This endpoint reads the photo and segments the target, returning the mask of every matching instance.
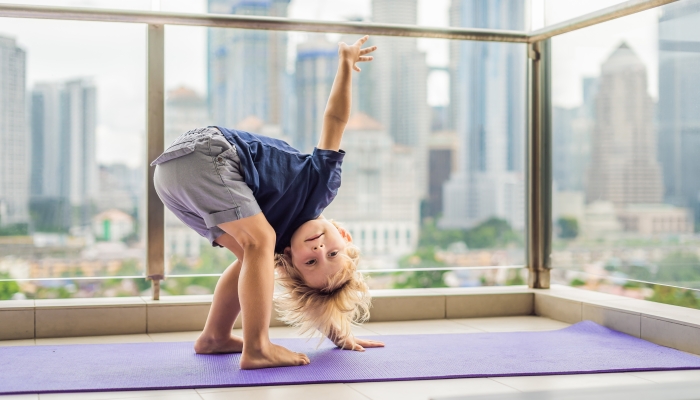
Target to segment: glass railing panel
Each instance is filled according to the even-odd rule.
[[[700,289],[695,288],[655,282],[634,278],[635,274],[629,274],[613,271],[590,268],[583,270],[576,268],[558,268],[553,271],[552,282],[582,289],[617,295],[637,299],[691,308],[700,309]],[[641,273],[637,275],[649,275]]]
[[[700,259],[698,254],[700,218],[700,184],[697,178],[700,168],[697,155],[700,150],[700,103],[697,98],[700,88],[700,42],[695,40],[700,32],[700,1],[684,1],[553,38],[553,214],[554,218],[553,264],[555,268],[580,271],[594,277],[591,282],[601,278],[620,291],[637,281],[672,287],[700,289]],[[575,282],[585,286],[591,284],[585,276]],[[698,292],[688,291],[690,297]]]
[[[337,196],[323,214],[345,225],[363,254],[360,270],[430,267],[492,267],[524,264],[524,150],[525,46],[518,44],[462,42],[431,39],[426,47],[418,39],[371,37],[367,45],[378,45],[373,63],[361,63],[362,72],[353,75],[353,109],[341,146],[347,153],[343,162],[342,184]],[[311,152],[319,139],[323,114],[337,67],[337,41],[353,42],[358,38],[344,35],[275,32],[166,26],[166,146],[186,130],[209,125],[219,125],[282,139],[303,152]],[[227,250],[212,247],[208,242],[166,210],[166,275],[219,274],[235,259]],[[459,286],[471,286],[482,279],[462,272],[450,282]],[[171,294],[183,294],[182,282],[169,289],[167,281],[162,288]],[[391,274],[389,279],[378,285],[384,287],[395,285]],[[483,278],[487,281],[504,282],[509,278]]]
[[[142,205],[145,182],[144,162],[145,92],[145,28],[137,25],[2,18],[0,22],[0,55],[3,69],[0,73],[0,122],[0,227],[0,279],[65,278],[98,276],[143,275],[145,211]],[[110,294],[98,284],[84,285],[69,280],[60,282],[42,281],[17,281],[17,286],[0,296],[14,298],[89,297]]]
[[[531,0],[533,24],[532,28],[536,29],[566,21],[572,19],[613,6],[626,2],[628,0],[599,0],[582,2],[574,1],[540,0]]]

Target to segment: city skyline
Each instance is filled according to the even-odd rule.
[[[0,35],[16,37],[20,47],[29,52],[27,79],[28,87],[41,80],[65,80],[80,76],[92,76],[99,88],[97,137],[99,163],[125,163],[132,167],[143,166],[145,162],[145,30],[138,24],[113,24],[4,18]],[[655,97],[656,38],[654,33],[640,34],[641,26],[656,20],[656,9],[607,23],[594,30],[605,34],[577,35],[573,33],[557,38],[554,43],[554,65],[553,84],[555,104],[571,108],[581,102],[579,83],[583,75],[595,75],[600,62],[615,48],[610,42],[625,39],[640,55],[649,69],[651,96]],[[206,28],[167,26],[166,31],[166,89],[185,85],[206,96]],[[289,7],[289,17],[335,20],[371,16],[371,0],[335,2],[333,7],[318,7],[318,0],[293,0]],[[449,0],[418,0],[418,25],[447,26]],[[611,5],[613,0],[597,0],[560,8],[554,1],[546,3],[547,24]],[[427,63],[431,66],[447,66],[449,40],[418,39],[418,47],[427,53]],[[61,4],[73,6],[150,9],[152,2],[126,1],[61,0]],[[447,79],[444,73],[431,73],[428,93],[431,104],[447,103]],[[160,2],[160,9],[167,11],[190,12],[206,12],[206,0],[193,1],[170,0]],[[290,49],[307,38],[305,33],[291,32],[289,36]],[[74,50],[66,45],[74,41],[82,44]],[[18,3],[43,3],[40,1],[14,0]],[[48,38],[43,33],[48,29],[55,33]],[[544,20],[540,12],[531,18]],[[533,7],[543,0],[532,0]],[[577,48],[585,53],[570,53]],[[332,41],[339,36],[331,35]]]

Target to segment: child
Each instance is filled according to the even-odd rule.
[[[154,178],[155,188],[162,201],[180,219],[216,246],[225,247],[236,255],[237,260],[225,270],[217,284],[205,328],[195,344],[196,353],[221,353],[242,352],[240,363],[241,369],[249,369],[309,364],[309,357],[270,343],[267,327],[271,318],[275,266],[284,292],[277,303],[284,321],[307,331],[317,329],[341,348],[362,351],[367,347],[382,347],[383,343],[354,338],[350,329],[353,322],[363,322],[369,315],[370,296],[362,275],[356,269],[359,253],[348,232],[334,222],[326,220],[321,214],[334,198],[340,185],[340,173],[344,152],[339,148],[351,108],[352,69],[360,71],[355,63],[371,61],[375,47],[361,48],[369,37],[365,36],[352,45],[339,43],[339,65],[325,112],[320,140],[312,155],[302,154],[282,141],[245,132],[216,127],[196,129],[182,135],[150,165],[156,165]],[[242,315],[243,338],[232,335],[231,330],[240,311]]]

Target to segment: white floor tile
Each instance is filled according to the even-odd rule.
[[[44,394],[39,395],[39,400],[106,400],[129,399],[131,400],[157,398],[162,399],[187,400],[202,400],[194,389],[184,389],[182,390],[155,390],[145,391],[141,390],[137,391],[94,392],[82,393],[66,393]],[[5,400],[1,396],[0,400]]]
[[[532,316],[516,316],[512,317],[473,318],[461,319],[451,319],[451,321],[485,331],[490,332],[532,331],[541,331],[561,329],[571,325],[570,324],[544,317]]]
[[[700,382],[700,370],[683,370],[679,371],[661,371],[639,372],[630,373],[638,377],[658,383],[685,382],[689,381],[696,382]]]
[[[227,400],[235,398],[237,400],[304,400],[321,399],[344,400],[368,400],[367,397],[345,385],[341,384],[320,384],[316,385],[278,386],[272,386],[253,388],[221,389],[217,392],[216,389],[199,390],[200,397],[205,400]]]
[[[28,394],[24,395],[5,395],[7,396],[0,395],[0,400],[38,400],[39,398],[40,397],[36,394]]]
[[[537,376],[507,377],[490,378],[495,381],[504,384],[521,391],[532,391],[555,390],[596,387],[619,386],[625,385],[648,384],[654,383],[633,375],[630,373],[602,373],[600,374],[555,375]]]
[[[365,328],[382,335],[395,335],[418,334],[436,334],[459,333],[469,333],[484,332],[478,329],[451,321],[442,319],[442,320],[405,321],[391,322],[382,322],[368,323],[364,325]]]
[[[151,338],[146,334],[136,334],[132,335],[120,335],[98,336],[73,337],[57,338],[44,338],[36,339],[36,345],[53,345],[76,344],[100,344],[123,343],[131,343],[152,342]]]
[[[486,378],[475,378],[473,379],[460,379],[386,382],[360,383],[347,384],[352,388],[365,395],[373,400],[425,400],[432,397],[439,396],[454,396],[478,394],[480,395],[502,393],[517,393],[518,391],[510,387]]]
[[[33,339],[22,339],[20,340],[8,340],[0,341],[0,347],[8,346],[31,346],[35,345],[35,340]],[[2,400],[5,400],[5,398],[2,398]]]

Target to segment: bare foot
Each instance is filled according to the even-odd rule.
[[[237,336],[233,335],[227,338],[221,339],[216,339],[202,334],[196,341],[194,347],[196,353],[201,354],[233,353],[240,353],[243,349],[243,339]]]
[[[255,369],[275,367],[293,366],[306,365],[310,363],[309,359],[305,354],[293,352],[283,347],[268,342],[268,344],[261,349],[244,349],[241,358],[240,365],[241,369]]]

